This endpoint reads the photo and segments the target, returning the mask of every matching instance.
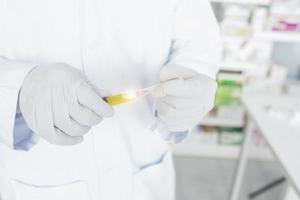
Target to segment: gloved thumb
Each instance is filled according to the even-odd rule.
[[[112,95],[110,94],[112,93],[108,91],[100,88],[93,84],[86,78],[84,80],[87,85],[89,85],[89,87],[91,87],[94,91],[95,92],[101,97],[104,97]]]
[[[193,77],[197,75],[197,72],[193,71],[195,70],[188,69],[188,68],[176,65],[171,65],[163,68],[160,73],[160,81],[163,82],[174,79],[188,79]]]
[[[112,108],[103,100],[103,97],[109,93],[103,90],[99,90],[99,88],[96,92],[95,88],[86,82],[83,82],[78,86],[77,91],[77,98],[79,103],[83,106],[89,109],[98,115],[102,117],[109,117],[113,116],[114,112]]]

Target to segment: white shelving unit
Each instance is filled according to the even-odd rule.
[[[243,72],[249,69],[249,68],[256,67],[260,67],[256,65],[258,64],[243,62],[229,62],[223,61],[220,65],[220,70],[234,72]]]
[[[238,146],[213,145],[210,145],[200,144],[190,140],[185,142],[181,144],[172,145],[172,149],[173,155],[178,156],[196,157],[209,158],[231,159],[237,159],[240,152],[240,147]],[[251,151],[251,156],[253,159],[262,160],[272,160],[273,156],[269,149],[265,147],[253,147]]]
[[[175,156],[181,156],[209,158],[232,159],[237,159],[240,152],[240,145],[222,145],[218,143],[217,135],[210,135],[206,133],[194,133],[186,140],[180,144],[172,145],[172,151]],[[252,40],[271,42],[298,43],[300,44],[300,33],[292,32],[279,32],[271,31],[251,32],[244,36],[233,36],[223,35],[222,39],[224,43],[237,45],[246,43]],[[218,77],[218,79],[233,80],[243,84],[247,78],[246,75],[254,70],[267,69],[269,68],[268,64],[262,65],[246,62],[238,62],[240,61],[232,62],[225,61],[220,64],[221,72]],[[246,125],[244,119],[233,119],[213,117],[205,117],[199,124],[203,126],[207,126],[225,128],[242,128]],[[273,0],[209,0],[213,3],[226,4],[235,4],[244,5],[254,9],[258,6],[263,6],[270,11]],[[273,160],[273,155],[268,148],[262,146],[258,147],[253,146],[251,149],[251,157],[260,160]],[[300,15],[299,11],[291,13],[276,12],[277,15]],[[210,137],[213,137],[212,141]]]
[[[176,156],[184,156],[197,157],[220,158],[233,159],[238,157],[239,152],[240,148],[237,146],[231,146],[211,145],[205,145],[189,143],[183,143],[185,144],[181,144],[173,145],[172,148],[173,154]]]
[[[224,73],[219,73],[217,77],[218,80],[233,80],[239,83],[242,83],[246,81],[246,77],[242,74],[238,74]]]
[[[300,15],[300,9],[296,9],[298,10],[289,10],[289,12],[281,10],[274,10],[276,11],[271,10],[271,14],[273,15],[286,16],[294,16],[299,17]]]
[[[268,31],[264,31],[266,32],[262,32],[254,34],[254,38],[258,40],[262,40],[276,42],[296,43],[300,43],[300,33],[286,32],[280,32]]]
[[[254,5],[259,5],[266,6],[270,5],[271,1],[272,0],[211,0],[211,2],[216,3],[223,3],[238,4]]]
[[[244,127],[245,123],[243,119],[228,119],[224,118],[210,117],[205,117],[200,123],[200,125],[210,126],[214,126],[230,128],[240,128]]]
[[[274,42],[296,43],[300,43],[300,33],[298,32],[291,32],[285,31],[287,32],[281,31],[283,32],[277,31],[261,31],[263,32],[259,32],[252,34],[254,35],[238,36],[233,36],[235,35],[229,36],[227,35],[222,37],[223,39],[223,41],[225,41],[233,43],[241,43],[241,41],[244,41],[252,39],[255,40],[267,41]]]

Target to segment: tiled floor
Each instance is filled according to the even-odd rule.
[[[236,163],[234,160],[210,159],[179,157],[175,157],[175,165],[177,176],[177,200],[227,200],[228,198],[230,188]],[[260,161],[250,161],[248,165],[242,195],[241,200],[246,200],[250,199],[247,197],[249,193],[282,176],[282,172],[280,166],[275,162],[268,161],[264,162]],[[275,188],[254,199],[256,200],[281,200],[287,184],[283,184]]]

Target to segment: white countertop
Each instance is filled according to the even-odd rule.
[[[296,124],[291,122],[291,120],[277,115],[279,113],[283,110],[287,116],[289,112],[284,111],[290,111],[295,110],[297,104],[299,107],[300,98],[295,98],[287,96],[273,96],[255,95],[244,95],[242,100],[251,118],[259,128],[262,134],[265,138],[274,154],[278,158],[290,179],[296,190],[300,195],[300,123]],[[271,113],[272,111],[273,115]]]

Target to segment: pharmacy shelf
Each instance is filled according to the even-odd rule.
[[[186,142],[179,144],[175,144],[171,146],[172,150],[174,156],[195,157],[209,158],[228,159],[237,159],[239,155],[240,151],[240,147],[238,146],[233,146],[217,145],[219,144],[213,145],[198,144],[195,142]],[[271,152],[268,148],[264,147],[252,147],[251,150],[250,157],[254,159],[261,160],[272,160],[273,156]]]
[[[267,73],[270,66],[266,63],[262,64],[253,63],[249,62],[238,62],[240,61],[232,62],[227,62],[223,61],[225,62],[221,62],[220,67],[220,73],[226,73],[226,74],[225,78],[224,76],[219,77],[219,79],[226,78],[231,78],[235,79],[240,82],[243,83],[246,79],[254,76],[255,77],[265,77]],[[228,75],[226,75],[231,73],[233,75],[229,76]],[[233,77],[231,76],[234,75]]]
[[[244,43],[252,38],[252,35],[248,34],[250,35],[228,35],[224,33],[222,33],[221,38],[222,42],[226,44],[241,46]]]
[[[227,73],[220,72],[217,77],[218,80],[231,80],[235,81],[239,83],[243,83],[247,80],[246,79],[245,75],[241,74]]]
[[[254,34],[254,38],[258,40],[263,40],[275,42],[295,43],[300,43],[300,33],[285,32],[281,32],[265,31],[266,32],[262,32]]]
[[[200,123],[200,125],[207,126],[225,127],[226,128],[240,128],[244,127],[245,123],[243,119],[229,119],[225,118],[209,117],[205,117]]]
[[[271,0],[211,0],[211,2],[216,3],[224,3],[235,4],[256,5],[269,6],[271,4]]]
[[[237,72],[241,72],[241,73],[246,71],[250,69],[251,68],[258,68],[262,66],[257,66],[259,65],[255,63],[243,62],[234,62],[224,61],[220,63],[220,70],[222,71]]]
[[[263,31],[255,33],[253,35],[241,36],[236,36],[232,35],[230,36],[226,35],[222,36],[223,43],[224,42],[231,43],[235,43],[240,44],[243,42],[248,41],[252,39],[257,40],[267,41],[274,42],[296,43],[300,43],[300,33],[298,32],[288,32],[270,31]]]
[[[237,63],[221,63],[220,68],[221,71],[236,72],[243,72],[247,69],[244,66]]]
[[[272,10],[271,8],[270,15],[277,15],[285,17],[299,17],[300,15],[300,9],[294,10]]]

